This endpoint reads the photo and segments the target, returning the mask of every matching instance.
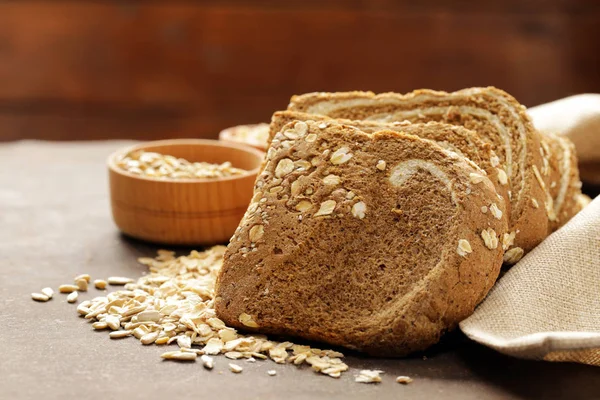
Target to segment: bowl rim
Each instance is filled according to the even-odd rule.
[[[165,179],[159,179],[133,174],[122,169],[116,164],[116,158],[130,152],[152,146],[178,145],[185,144],[232,148],[238,149],[254,155],[260,159],[264,158],[265,152],[248,145],[234,143],[218,140],[206,139],[180,138],[178,139],[169,139],[149,141],[144,141],[133,145],[121,147],[109,155],[107,159],[107,163],[109,170],[121,175],[131,178],[147,181],[165,183],[204,183],[235,180],[249,177],[257,175],[261,168],[261,164],[252,170],[248,170],[242,174],[225,177],[213,178],[199,178],[173,179],[169,178]]]

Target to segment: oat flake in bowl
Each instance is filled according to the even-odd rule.
[[[238,168],[232,167],[232,163],[228,161],[220,164],[204,162],[191,162],[183,158],[178,158],[171,155],[166,155],[155,152],[149,152],[141,150],[135,150],[124,155],[117,163],[118,167],[130,173],[150,178],[163,179],[205,179],[229,177],[246,173],[248,171]]]

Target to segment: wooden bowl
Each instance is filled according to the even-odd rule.
[[[211,140],[191,139],[179,139],[148,142],[116,151],[108,158],[111,205],[113,218],[119,229],[124,233],[135,238],[157,243],[175,245],[207,245],[227,242],[233,234],[246,210],[253,194],[253,187],[264,153],[247,146]],[[132,174],[117,166],[117,162],[121,157],[134,150],[150,151],[198,162],[222,163],[228,161],[235,167],[247,170],[246,174],[214,179],[181,179],[159,180]]]
[[[234,143],[239,143],[251,146],[260,150],[266,150],[269,130],[269,124],[265,123],[258,123],[260,124],[243,125],[235,126],[222,130],[219,134],[219,140]]]

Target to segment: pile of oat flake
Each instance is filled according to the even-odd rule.
[[[99,290],[105,289],[107,285],[120,285],[124,288],[80,303],[76,308],[79,314],[93,322],[92,327],[97,330],[108,330],[112,340],[133,336],[144,345],[162,345],[176,343],[180,349],[163,353],[162,359],[194,362],[199,358],[205,368],[212,369],[215,364],[213,356],[221,354],[231,360],[244,360],[248,362],[269,359],[279,364],[292,363],[296,365],[308,364],[317,372],[337,379],[349,368],[342,360],[343,354],[333,350],[322,350],[292,343],[271,341],[264,335],[242,335],[215,316],[214,306],[214,288],[217,275],[222,265],[225,246],[216,246],[203,252],[193,251],[187,256],[176,257],[173,251],[159,250],[156,258],[138,258],[139,262],[149,267],[150,273],[135,281],[129,278],[111,277],[106,280],[96,280],[92,283]],[[59,287],[60,293],[68,293],[67,302],[77,302],[77,292],[87,291],[91,278],[87,273],[75,278],[75,284],[66,284]],[[381,383],[380,371],[362,370],[355,380],[362,383]],[[39,293],[32,293],[32,298],[37,301],[49,301],[55,292],[50,288],[45,288]],[[233,373],[243,372],[243,367],[231,361],[228,366]],[[407,377],[397,377],[398,382],[407,383],[412,380]],[[268,375],[276,376],[276,370],[268,370]]]

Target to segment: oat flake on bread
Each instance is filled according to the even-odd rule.
[[[507,233],[507,214],[504,201],[497,196],[496,187],[478,166],[432,141],[423,139],[417,133],[453,131],[448,125],[436,123],[409,125],[410,134],[382,128],[366,132],[335,120],[329,120],[325,127],[321,121],[288,122],[274,138],[257,181],[253,199],[228,247],[216,289],[215,308],[218,316],[228,325],[258,332],[295,336],[342,346],[380,356],[400,356],[424,349],[437,342],[442,334],[470,315],[495,282],[502,263],[503,247],[489,245]],[[482,213],[480,208],[494,204],[499,213]],[[496,237],[486,243],[480,234],[484,230]],[[482,177],[476,185],[470,180],[471,173]],[[377,167],[381,160],[385,161],[385,172]],[[457,132],[470,136],[464,128],[455,128]]]

